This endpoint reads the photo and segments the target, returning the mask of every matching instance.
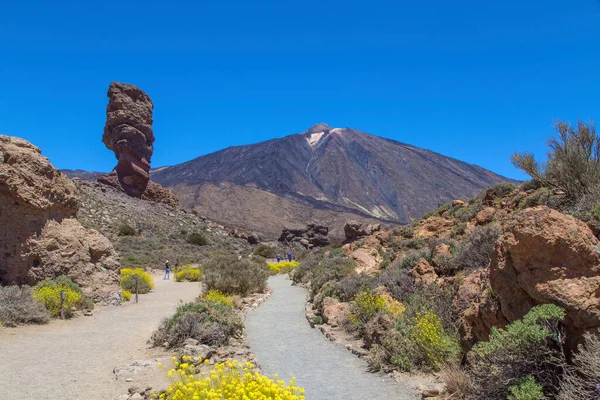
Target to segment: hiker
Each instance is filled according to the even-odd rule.
[[[291,262],[292,262],[292,254],[290,253],[288,253],[287,256],[288,261]]]
[[[171,271],[170,265],[168,260],[166,260],[165,265],[165,274],[163,279],[170,279],[170,269]]]
[[[281,255],[279,253],[276,255],[277,262],[278,264],[281,260]]]

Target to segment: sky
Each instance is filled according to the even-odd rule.
[[[152,167],[172,165],[231,146],[249,144],[304,131],[314,124],[324,122],[333,127],[349,127],[421,147],[485,167],[510,178],[526,178],[509,163],[513,152],[529,151],[543,159],[554,121],[600,121],[600,2],[595,0],[413,1],[228,1],[68,1],[3,1],[0,7],[0,134],[23,137],[40,147],[57,168],[109,171],[116,165],[115,155],[100,142],[106,117],[107,89],[112,80],[135,84],[149,94],[154,104],[154,131],[156,138]]]

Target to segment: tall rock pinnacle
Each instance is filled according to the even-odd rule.
[[[154,135],[152,129],[152,122],[153,104],[148,95],[136,86],[113,81],[110,85],[107,95],[109,99],[107,107],[107,117],[102,142],[111,150],[115,152],[118,162],[115,169],[121,186],[126,193],[133,197],[141,197],[148,185],[151,158],[153,151]]]

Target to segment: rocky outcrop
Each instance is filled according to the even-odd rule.
[[[122,189],[129,195],[133,197],[141,197],[146,190],[148,184],[151,158],[153,151],[154,135],[152,129],[153,118],[152,120],[153,104],[148,95],[134,85],[112,82],[107,93],[109,100],[107,107],[107,118],[102,141],[110,150],[114,151],[118,161],[115,170]]]
[[[414,278],[416,284],[424,286],[427,286],[437,281],[439,277],[435,271],[435,270],[425,258],[421,258],[417,263],[414,268],[409,271],[410,275]]]
[[[61,220],[75,215],[78,207],[77,190],[74,184],[64,175],[53,167],[47,158],[43,157],[39,148],[22,139],[0,135],[0,284],[23,284],[28,282],[28,272],[31,265],[27,265],[21,257],[22,247],[29,238],[40,233],[48,220]]]
[[[81,286],[85,294],[95,300],[110,301],[111,295],[120,300],[117,271],[119,266],[116,253],[109,241],[98,232],[86,230],[74,217],[79,207],[76,185],[63,174],[54,168],[47,158],[43,157],[39,148],[19,138],[0,136],[0,284],[33,284],[40,280],[66,274]]]
[[[306,248],[321,247],[328,245],[331,242],[328,236],[329,230],[327,226],[311,223],[304,228],[295,229],[293,228],[284,228],[278,240],[285,243],[298,243]]]
[[[333,327],[344,326],[348,322],[349,308],[349,303],[344,303],[330,297],[325,297],[323,301],[323,318],[325,322]]]
[[[502,315],[509,321],[513,321],[524,316],[533,306],[546,303],[553,303],[565,308],[567,313],[565,321],[568,330],[576,335],[588,330],[600,327],[600,242],[586,224],[572,217],[546,207],[537,207],[521,212],[513,225],[508,227],[504,235],[497,241],[491,257],[490,270],[490,282],[500,301]]]
[[[174,208],[179,208],[179,201],[170,190],[163,187],[156,182],[148,181],[146,188],[140,199],[166,204]],[[120,190],[125,191],[120,183],[117,173],[114,171],[109,174],[97,178],[99,182],[113,187]]]
[[[489,278],[489,269],[484,269],[473,273],[469,275],[462,281],[454,301],[453,306],[456,313],[461,316],[460,323],[460,334],[464,348],[469,349],[472,345],[478,341],[489,339],[489,333],[492,327],[502,328],[509,323],[501,313],[499,300],[495,291],[491,288]]]
[[[455,221],[441,217],[433,216],[428,218],[421,221],[415,228],[414,232],[414,236],[417,238],[444,237],[449,236],[452,231],[452,229],[455,225]]]
[[[381,224],[373,224],[365,225],[359,222],[355,221],[348,221],[344,226],[344,232],[346,241],[350,241],[355,240],[361,237],[367,236],[381,230]]]
[[[81,286],[83,293],[88,297],[97,302],[112,303],[120,304],[120,290],[118,273],[120,266],[118,255],[109,240],[97,231],[85,228],[75,219],[64,219],[61,223],[51,220],[47,222],[39,236],[34,236],[26,242],[22,256],[27,265],[31,265],[27,276],[29,281],[36,282],[45,279],[51,279],[61,275],[66,275]]]
[[[248,233],[236,227],[237,228],[234,228],[229,231],[229,235],[234,236],[232,237],[240,238],[245,240],[250,244],[254,245],[260,243],[261,239],[261,238],[258,234],[254,233]]]

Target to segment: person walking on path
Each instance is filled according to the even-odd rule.
[[[278,264],[281,260],[281,255],[279,253],[276,255],[277,262]]]
[[[165,274],[163,279],[170,279],[170,269],[171,271],[170,265],[168,260],[166,260],[165,265]]]
[[[292,262],[292,254],[290,253],[288,253],[287,256],[288,261],[291,262]]]

